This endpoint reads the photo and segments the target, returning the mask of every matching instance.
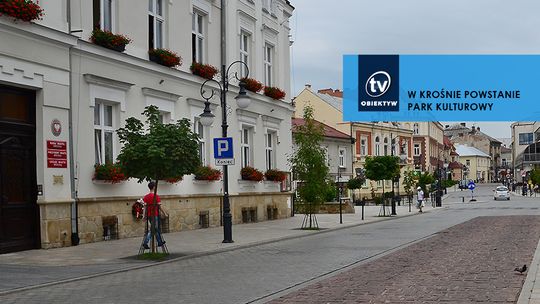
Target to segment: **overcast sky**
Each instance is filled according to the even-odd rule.
[[[383,1],[349,0],[292,0],[295,10],[291,24],[293,44],[292,49],[292,93],[296,96],[308,82],[315,90],[328,87],[342,89],[342,54],[532,54],[540,54],[540,1],[536,0],[387,0]],[[481,130],[495,138],[510,137],[509,123],[494,123],[476,122],[476,126],[481,126]]]

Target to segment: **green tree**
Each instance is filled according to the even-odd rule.
[[[128,118],[124,127],[116,130],[122,145],[118,158],[126,175],[137,179],[139,183],[155,180],[154,201],[158,190],[158,180],[179,178],[185,175],[194,173],[196,168],[200,165],[198,146],[198,136],[191,131],[189,120],[185,118],[174,123],[164,124],[159,121],[159,112],[157,106],[147,106],[142,114],[146,117],[146,124],[133,117]],[[153,240],[152,242],[152,253],[156,252]]]
[[[409,201],[409,203],[414,192],[414,187],[416,183],[415,179],[415,175],[414,171],[407,170],[404,173],[403,183],[405,192],[406,192]]]
[[[530,179],[534,185],[536,185],[540,184],[540,170],[536,168],[530,171]]]
[[[351,178],[347,183],[347,189],[351,190],[353,203],[355,203],[355,191],[356,189],[360,189],[366,180],[365,177],[361,176],[357,176],[359,177]]]
[[[304,220],[302,224],[302,229],[318,229],[318,225],[314,214],[320,205],[325,202],[328,187],[327,180],[329,169],[326,162],[325,152],[320,145],[323,139],[323,131],[322,126],[313,119],[313,108],[305,106],[303,115],[304,125],[297,127],[294,134],[294,139],[296,144],[296,148],[290,159],[291,166],[295,175],[296,179],[302,182],[298,189],[299,203],[302,208],[301,212],[305,214]]]
[[[427,188],[427,185],[430,185],[434,183],[435,182],[435,178],[430,174],[427,172],[420,174],[418,179],[417,186],[421,187],[423,191],[426,195],[426,197],[429,197],[429,192]]]
[[[399,175],[399,157],[395,156],[377,156],[373,157],[367,157],[364,165],[365,171],[365,175],[368,179],[376,181],[383,180],[392,180]],[[386,216],[385,205],[385,199],[383,199],[383,216]],[[384,193],[384,182],[383,184],[383,195]]]

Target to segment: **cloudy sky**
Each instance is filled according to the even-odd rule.
[[[540,53],[540,1],[536,0],[390,0],[381,1],[350,0],[291,0],[296,9],[291,23],[293,44],[291,57],[293,95],[297,95],[307,82],[315,89],[327,88],[342,89],[342,54],[536,54]],[[483,131],[496,138],[510,137],[509,123],[497,123],[475,122]]]

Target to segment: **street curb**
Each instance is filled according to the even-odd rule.
[[[103,276],[111,275],[136,270],[142,269],[165,264],[189,259],[212,255],[231,251],[244,249],[268,244],[277,242],[314,236],[315,235],[337,231],[349,228],[381,222],[390,220],[418,215],[417,211],[398,217],[390,217],[381,219],[376,221],[352,224],[316,231],[311,231],[314,232],[302,235],[295,235],[281,238],[277,238],[226,248],[219,249],[196,253],[190,255],[179,257],[164,261],[130,267],[109,271],[72,278],[50,282],[2,291],[0,291],[0,296],[36,289],[85,280]]]
[[[533,259],[529,267],[528,273],[520,293],[518,300],[516,304],[529,304],[535,290],[537,294],[540,290],[540,286],[536,286],[536,280],[540,266],[540,239],[539,241],[534,254]]]

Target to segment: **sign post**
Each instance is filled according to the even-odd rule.
[[[471,198],[470,202],[473,202],[477,200],[475,199],[474,198],[474,191],[475,187],[476,187],[474,182],[472,181],[471,180],[468,184],[468,189],[472,190],[471,191]]]

